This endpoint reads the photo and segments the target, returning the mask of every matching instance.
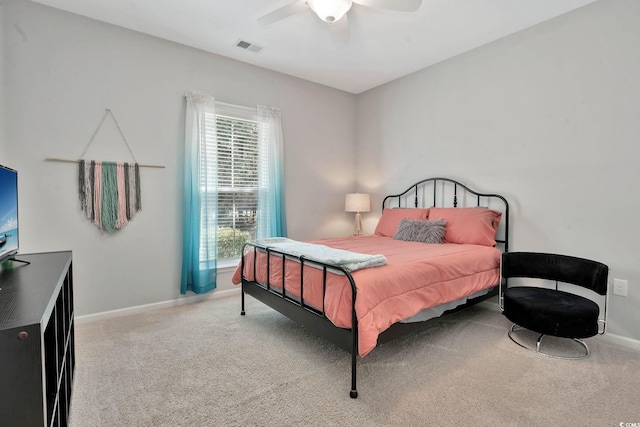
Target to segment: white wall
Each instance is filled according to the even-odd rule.
[[[601,0],[588,6],[367,92],[358,96],[358,186],[379,196],[403,189],[421,178],[442,175],[454,177],[480,190],[500,192],[510,200],[512,209],[512,250],[549,251],[596,259],[610,265],[614,277],[629,280],[628,297],[611,296],[609,332],[640,341],[640,269],[637,240],[640,235],[640,192],[636,191],[640,178],[640,119],[640,2],[633,0]],[[366,227],[374,229],[376,217],[369,215]]]
[[[184,114],[184,95],[189,89],[211,94],[221,101],[248,106],[262,104],[281,108],[285,140],[286,201],[289,235],[298,240],[351,232],[352,216],[344,212],[344,194],[354,190],[355,99],[353,95],[30,2],[19,0],[4,2],[2,34],[5,55],[4,98],[6,102],[6,147],[8,163],[20,172],[21,253],[73,249],[76,316],[179,298],[181,254],[181,217]],[[79,158],[107,107],[113,111],[139,163],[165,165],[166,169],[141,169],[143,209],[124,230],[112,235],[102,233],[84,217],[78,206],[77,164],[46,162],[45,157]],[[107,121],[86,154],[88,159],[128,161],[132,160],[112,121]],[[219,289],[231,287],[228,274],[219,277]]]

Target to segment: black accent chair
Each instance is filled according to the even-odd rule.
[[[508,333],[512,341],[523,347],[548,356],[566,359],[580,359],[589,357],[590,353],[588,346],[582,339],[605,333],[609,270],[606,265],[596,261],[556,254],[525,252],[507,252],[502,254],[501,273],[503,280],[500,289],[499,302],[504,315],[514,323]],[[577,356],[570,356],[541,351],[541,340],[546,335],[572,339],[581,345],[585,353]],[[599,305],[591,299],[558,288],[558,283],[567,283],[579,286],[595,292],[594,297],[604,302],[604,314],[601,320]],[[508,278],[525,278],[555,281],[555,289],[533,286],[508,286]],[[535,349],[520,342],[514,336],[515,331],[525,329],[541,334],[537,340]],[[523,284],[528,281],[522,280]]]

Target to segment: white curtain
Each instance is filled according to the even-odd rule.
[[[185,294],[188,290],[198,294],[208,292],[216,287],[217,200],[217,147],[215,121],[206,118],[215,117],[215,101],[213,97],[195,92],[186,93],[184,187],[183,220],[183,251],[181,285],[181,293]]]
[[[258,206],[256,235],[257,239],[271,237],[287,237],[284,195],[284,159],[283,136],[280,110],[264,106],[258,106],[257,111],[260,129],[259,134],[259,161],[258,184]]]

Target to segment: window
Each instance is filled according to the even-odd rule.
[[[203,195],[213,188],[212,196],[205,198],[209,204],[203,211],[210,211],[210,217],[202,216],[201,232],[208,237],[201,240],[201,256],[204,260],[208,245],[210,245],[210,254],[215,253],[218,260],[237,258],[240,256],[243,244],[256,238],[256,221],[258,205],[259,132],[260,128],[258,121],[234,117],[218,112],[225,109],[217,106],[215,115],[207,115],[207,129],[215,134],[215,138],[209,138],[210,143],[202,145],[201,183]],[[208,227],[212,221],[217,221],[217,227]]]

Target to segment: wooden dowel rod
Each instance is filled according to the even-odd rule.
[[[58,158],[48,157],[44,160],[51,161],[61,162],[76,163],[80,161],[78,160],[66,159]],[[139,164],[140,167],[153,168],[165,168],[165,166],[163,165],[155,165]]]

